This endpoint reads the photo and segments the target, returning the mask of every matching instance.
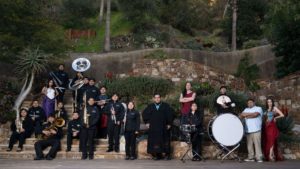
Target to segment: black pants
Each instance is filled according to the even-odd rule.
[[[60,140],[55,138],[51,138],[49,139],[37,141],[34,145],[37,159],[38,158],[42,158],[44,157],[43,152],[43,150],[50,146],[51,146],[51,148],[47,155],[48,156],[52,158],[54,158],[55,157],[57,152],[60,148]]]
[[[114,148],[115,150],[119,150],[119,146],[120,142],[119,141],[120,137],[120,133],[121,125],[111,124],[112,123],[108,124],[108,133],[109,149],[113,150],[112,149]]]
[[[202,155],[202,146],[201,148],[202,141],[202,137],[199,133],[195,132],[196,133],[192,133],[191,136],[192,147],[193,153],[193,157],[197,158],[201,158],[197,155],[196,154],[197,153],[197,154]],[[196,152],[196,153],[195,152],[194,154],[194,150]]]
[[[94,139],[96,131],[96,129],[92,129],[82,128],[80,132],[80,143],[82,151],[82,156],[85,157],[87,156],[87,147],[89,147],[89,156],[93,156],[94,154]]]
[[[80,137],[79,138],[80,135],[80,131],[77,136],[74,137],[72,132],[70,133],[69,131],[67,134],[67,150],[71,150],[71,147],[73,139],[79,139]],[[81,149],[82,147],[81,146],[81,142],[80,140],[79,147],[79,151],[83,150]]]
[[[38,136],[39,133],[42,133],[42,124],[41,126],[42,122],[40,121],[36,121],[34,124],[34,128],[35,136]]]
[[[20,133],[19,133],[15,131],[14,130],[11,136],[9,142],[9,146],[7,146],[11,149],[12,149],[14,144],[18,141],[19,141],[19,146],[17,147],[22,148],[23,148],[23,144],[25,143],[25,139],[29,137],[30,137],[31,134],[29,133],[24,132]]]
[[[135,131],[125,131],[125,133],[124,133],[126,145],[125,146],[126,152],[126,156],[132,157],[136,157],[136,136]]]
[[[56,97],[57,99],[57,104],[59,102],[63,102],[64,98],[65,89],[57,89],[58,93],[58,96]]]
[[[171,127],[170,129],[166,131],[165,140],[164,147],[164,151],[167,157],[168,156],[171,154]]]

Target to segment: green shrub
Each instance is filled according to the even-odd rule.
[[[173,89],[173,85],[171,81],[165,79],[148,77],[144,76],[146,77],[131,77],[111,80],[107,79],[104,81],[104,85],[108,88],[108,94],[110,95],[115,92],[117,92],[120,96],[124,98],[125,101],[128,101],[132,99],[136,99],[140,101],[144,104],[148,103],[150,98],[152,98],[153,94],[157,93],[161,94],[162,97],[166,95]]]
[[[292,133],[292,129],[293,129],[295,124],[294,120],[292,116],[288,115],[288,116],[278,119],[276,122],[278,128],[281,133],[289,134]]]

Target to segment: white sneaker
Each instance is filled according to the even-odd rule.
[[[256,161],[252,158],[248,158],[243,160],[246,162],[252,162]]]
[[[264,161],[261,159],[257,159],[256,162],[261,163]]]

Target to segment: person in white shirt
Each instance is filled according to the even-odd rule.
[[[245,130],[247,138],[247,140],[248,158],[244,160],[248,162],[251,161],[263,162],[262,159],[261,137],[262,121],[263,111],[261,107],[255,105],[255,103],[254,99],[248,99],[247,101],[247,105],[248,107],[240,114],[240,118],[244,119],[245,125]],[[254,157],[254,153],[253,144],[255,148],[255,159]]]

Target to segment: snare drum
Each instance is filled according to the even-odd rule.
[[[234,146],[238,144],[241,141],[244,134],[244,129],[243,125],[241,121],[237,116],[230,113],[226,113],[214,117],[209,121],[208,126],[208,134],[210,138],[212,141],[225,146]]]

